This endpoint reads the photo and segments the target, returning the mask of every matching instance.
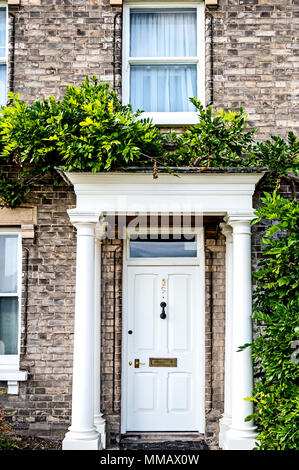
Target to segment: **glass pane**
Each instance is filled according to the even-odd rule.
[[[167,235],[168,239],[163,239],[164,235],[159,235],[156,240],[148,236],[136,239],[130,238],[130,257],[135,258],[162,258],[177,257],[184,258],[197,257],[197,247],[196,236],[182,236],[178,239],[179,235]]]
[[[0,235],[0,292],[5,293],[17,293],[17,270],[18,258],[17,254],[18,250],[18,235]]]
[[[188,98],[196,96],[197,70],[196,65],[133,65],[130,70],[131,72],[131,80],[130,87],[131,93],[130,102],[135,110],[139,109],[148,112],[191,112],[196,110]]]
[[[0,55],[1,57],[5,57],[6,55],[6,37],[7,33],[6,28],[6,8],[0,7]]]
[[[0,64],[0,106],[6,106],[7,102],[7,66],[4,64]]]
[[[5,298],[1,297],[0,300],[0,355],[12,355],[18,354],[18,299],[13,297],[9,297]]]
[[[130,31],[130,53],[131,57],[188,57],[197,55],[197,40],[196,19],[197,17],[195,9],[162,9],[136,10],[132,9],[130,17],[131,28]]]

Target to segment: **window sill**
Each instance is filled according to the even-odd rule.
[[[188,125],[197,124],[199,121],[198,113],[194,112],[143,112],[140,117],[141,119],[148,118],[152,119],[154,124],[164,126],[184,126]]]
[[[0,381],[4,381],[7,382],[7,393],[13,395],[17,395],[19,391],[19,382],[22,381],[26,381],[28,377],[28,372],[15,369],[0,369]]]

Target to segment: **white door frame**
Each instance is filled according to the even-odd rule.
[[[205,264],[204,241],[204,231],[203,227],[199,227],[185,232],[189,234],[191,233],[197,235],[197,241],[198,255],[196,259],[192,258],[154,258],[130,259],[129,254],[129,240],[131,231],[127,228],[127,235],[124,241],[123,264],[122,321],[122,362],[121,385],[121,434],[127,433],[127,382],[128,378],[127,369],[127,359],[128,349],[127,345],[128,315],[128,295],[127,291],[128,281],[128,266],[146,266],[157,265],[165,266],[169,265],[174,266],[194,266],[196,267],[200,286],[204,286],[195,294],[198,296],[197,301],[199,318],[197,324],[199,329],[198,334],[198,353],[200,357],[198,363],[199,367],[198,372],[198,399],[200,402],[198,409],[198,432],[205,433]],[[174,227],[168,229],[162,228],[154,230],[149,228],[145,228],[139,229],[139,233],[145,234],[150,233],[171,233],[184,233],[183,229]]]

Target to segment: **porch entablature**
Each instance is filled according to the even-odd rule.
[[[176,176],[166,173],[161,173],[156,180],[149,172],[130,172],[92,173],[64,172],[64,177],[73,185],[77,198],[77,210],[82,211],[106,213],[183,213],[187,212],[192,213],[223,215],[233,212],[238,213],[252,211],[252,198],[257,184],[266,171],[262,169],[245,173],[243,168],[239,173],[235,172],[186,172],[182,173],[178,172]]]

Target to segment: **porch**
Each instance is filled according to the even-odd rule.
[[[257,183],[263,175],[263,171],[239,170],[227,172],[212,170],[200,173],[186,169],[178,171],[179,178],[162,172],[156,180],[147,172],[132,172],[105,174],[65,173],[65,177],[73,184],[77,198],[77,207],[68,211],[71,221],[77,230],[76,307],[75,318],[72,411],[72,424],[63,442],[63,449],[100,449],[106,446],[106,423],[100,409],[101,379],[101,327],[101,247],[103,240],[112,237],[116,240],[122,239],[128,244],[128,218],[154,219],[159,228],[161,218],[172,218],[169,230],[179,225],[183,234],[197,227],[198,238],[204,240],[203,227],[208,220],[218,220],[225,240],[225,355],[224,412],[220,422],[219,446],[224,449],[253,449],[256,433],[253,423],[243,421],[252,411],[252,404],[243,400],[250,395],[253,381],[250,353],[248,349],[242,352],[236,352],[239,346],[251,341],[251,238],[250,223],[253,217],[252,198]],[[205,432],[204,392],[207,363],[204,358],[206,319],[204,300],[206,289],[202,293],[200,323],[197,331],[200,345],[197,355],[202,358],[198,372],[199,389],[196,427],[201,434]],[[127,422],[128,400],[125,383],[127,379],[128,357],[123,347],[127,340],[127,330],[125,322],[129,313],[125,301],[122,310],[123,321],[122,332],[122,350],[118,353],[122,356],[121,424],[122,434],[128,430]],[[203,243],[198,251],[199,255],[198,268],[205,286]],[[122,296],[126,295],[127,286],[122,282]],[[178,419],[178,431],[182,430]]]

